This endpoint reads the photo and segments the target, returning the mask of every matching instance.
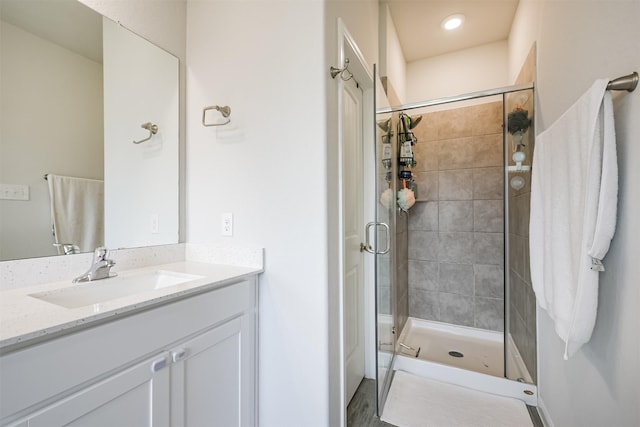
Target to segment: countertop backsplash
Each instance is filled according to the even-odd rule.
[[[112,268],[115,272],[144,267],[183,261],[189,261],[263,268],[264,250],[259,248],[214,247],[200,244],[181,243],[177,244],[128,249],[110,250],[109,258],[115,260],[117,264]],[[0,291],[8,290],[67,280],[72,280],[86,271],[90,267],[93,257],[92,252],[74,255],[45,257],[0,262]]]

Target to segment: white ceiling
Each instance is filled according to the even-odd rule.
[[[418,60],[480,45],[507,39],[519,0],[386,0],[407,62]],[[462,27],[452,31],[446,31],[441,28],[441,22],[447,16],[458,13],[465,14],[465,21]]]
[[[488,43],[507,39],[519,0],[384,0],[388,5],[403,51],[406,61],[409,62]],[[53,38],[57,43],[97,61],[101,62],[101,16],[75,0],[58,0],[53,2],[49,0],[0,0],[0,15],[2,19],[22,27],[43,37]],[[452,31],[445,32],[440,25],[444,17],[461,12],[466,18],[462,27]],[[44,25],[53,22],[59,25]]]

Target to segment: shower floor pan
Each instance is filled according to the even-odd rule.
[[[504,377],[503,333],[422,320],[413,318],[409,318],[399,338],[399,342],[420,351],[417,358],[414,352],[400,346],[394,366],[394,370],[401,370],[417,375],[466,387],[477,390],[519,399],[530,405],[537,406],[537,387],[531,384],[531,379],[514,344],[508,346],[507,363],[510,378],[522,378],[524,382],[510,380]]]

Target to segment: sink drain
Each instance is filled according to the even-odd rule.
[[[464,357],[464,354],[460,352],[456,351],[449,351],[448,354],[453,357],[460,358]]]

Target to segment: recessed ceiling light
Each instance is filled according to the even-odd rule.
[[[464,21],[465,18],[463,14],[455,14],[449,16],[442,21],[441,26],[443,29],[448,30],[452,30],[457,28],[461,26]]]

